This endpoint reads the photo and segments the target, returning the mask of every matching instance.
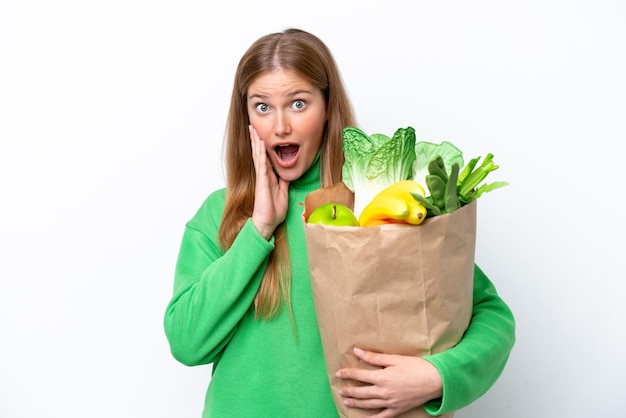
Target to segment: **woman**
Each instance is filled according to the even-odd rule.
[[[321,40],[307,32],[291,29],[261,37],[243,55],[236,72],[227,126],[226,150],[227,188],[212,192],[185,228],[176,269],[173,297],[166,310],[165,329],[174,358],[187,365],[213,364],[211,381],[206,396],[203,417],[338,417],[328,382],[313,302],[301,214],[304,197],[313,190],[340,182],[343,158],[341,129],[356,122],[333,55]],[[374,369],[345,369],[337,371],[339,378],[364,382],[361,386],[346,385],[340,392],[347,406],[371,409],[374,417],[392,417],[423,404],[430,414],[441,414],[459,409],[481,396],[499,377],[514,343],[514,319],[486,276],[476,266],[473,319],[462,341],[452,349],[424,358],[379,354],[355,349],[355,354],[369,364],[385,367]]]

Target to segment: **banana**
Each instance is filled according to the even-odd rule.
[[[411,196],[409,196],[411,200],[407,200],[409,208],[409,213],[405,221],[410,224],[417,225],[421,223],[425,220],[427,213],[427,208],[420,203]]]
[[[426,219],[427,209],[411,195],[418,194],[425,197],[425,190],[420,184],[412,180],[403,180],[395,183],[382,190],[372,200],[363,210],[359,218],[359,224],[362,226],[373,226],[391,223],[406,223],[414,225],[418,225]]]
[[[409,207],[406,200],[396,196],[376,196],[363,210],[359,217],[359,225],[364,226],[370,226],[381,225],[380,221],[391,220],[403,220],[409,215]]]
[[[425,188],[417,182],[413,180],[405,180],[394,183],[380,192],[378,196],[396,196],[406,200],[409,207],[409,212],[407,216],[404,220],[407,223],[417,225],[424,221],[428,210],[412,196],[412,193],[421,195],[425,197]]]

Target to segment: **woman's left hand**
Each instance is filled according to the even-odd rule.
[[[381,367],[374,370],[357,368],[345,368],[338,371],[336,376],[341,379],[360,381],[366,386],[345,386],[338,392],[344,399],[344,404],[348,406],[369,409],[381,409],[381,411],[371,416],[371,418],[391,418],[411,409],[422,405],[428,401],[442,396],[442,379],[437,369],[429,362],[419,357],[384,354],[366,351],[355,348],[354,352],[357,357],[368,364]]]

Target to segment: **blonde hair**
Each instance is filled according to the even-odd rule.
[[[296,72],[321,90],[327,106],[327,119],[320,148],[321,186],[333,185],[341,180],[341,172],[344,160],[342,145],[342,131],[345,126],[355,125],[356,120],[337,65],[329,49],[318,37],[299,29],[288,29],[281,32],[265,35],[252,44],[242,57],[236,70],[226,130],[225,151],[226,184],[227,190],[224,212],[219,231],[220,244],[226,249],[230,247],[246,221],[252,215],[255,192],[255,174],[248,128],[247,95],[248,87],[259,75],[278,68],[291,70]],[[255,300],[255,312],[258,317],[269,318],[278,313],[283,299],[290,310],[290,286],[291,280],[286,227],[284,221],[274,232],[275,247],[270,255],[266,270]]]

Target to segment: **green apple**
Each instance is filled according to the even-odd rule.
[[[326,225],[339,226],[359,226],[358,221],[355,215],[351,209],[343,204],[335,203],[327,203],[319,206],[315,209],[313,211],[310,215],[307,222]]]

